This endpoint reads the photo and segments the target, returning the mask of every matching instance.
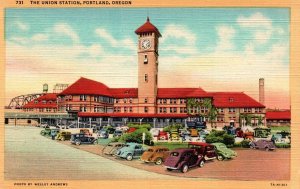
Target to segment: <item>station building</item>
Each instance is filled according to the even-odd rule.
[[[171,123],[184,123],[196,119],[209,123],[212,122],[214,127],[220,127],[234,123],[236,127],[244,123],[243,116],[251,114],[251,120],[253,126],[258,124],[257,118],[262,119],[265,125],[265,106],[261,103],[255,100],[243,92],[208,92],[200,88],[158,88],[159,42],[159,38],[162,37],[158,29],[147,18],[146,22],[136,30],[138,48],[137,52],[138,56],[138,88],[111,88],[100,82],[82,77],[58,94],[47,94],[32,102],[22,107],[26,111],[30,111],[67,112],[74,115],[83,121],[90,121],[102,124],[107,124],[135,122],[146,122],[158,125],[167,125]],[[213,111],[212,106],[217,114],[213,120],[209,120],[209,114]]]

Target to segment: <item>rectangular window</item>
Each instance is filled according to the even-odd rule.
[[[127,112],[127,107],[124,107],[124,112]]]
[[[167,108],[165,106],[163,109],[164,114],[165,113],[167,113]]]
[[[144,77],[145,82],[148,82],[148,74],[144,74],[146,75],[144,76],[145,78]]]
[[[183,104],[184,100],[185,99],[180,99],[180,104]]]
[[[127,103],[127,99],[125,98],[123,99],[124,103]]]
[[[177,113],[177,108],[175,106],[173,109],[174,114],[175,113]]]
[[[166,104],[167,103],[167,99],[163,99],[163,104]]]
[[[173,113],[173,108],[171,106],[170,110],[170,113]]]
[[[133,99],[131,97],[129,100],[129,103],[132,103],[133,101]]]
[[[159,109],[160,114],[161,113],[163,112],[163,108],[161,106]]]
[[[235,108],[229,108],[229,113],[235,113]]]
[[[117,112],[121,112],[121,107],[117,107]]]
[[[181,107],[180,109],[180,113],[183,113],[184,109],[184,108]]]
[[[131,106],[129,109],[130,112],[133,112],[133,110]]]
[[[144,57],[144,64],[148,64],[148,58],[146,54]]]
[[[80,101],[86,101],[87,96],[85,95],[80,95]]]
[[[144,107],[144,112],[147,113],[148,113],[148,107]]]
[[[119,99],[115,99],[115,103],[119,103]]]
[[[148,98],[145,98],[144,101],[144,103],[148,103]]]
[[[117,112],[117,108],[115,106],[114,108],[114,112]]]

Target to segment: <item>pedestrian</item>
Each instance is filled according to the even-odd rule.
[[[51,131],[51,136],[53,141],[55,138],[55,132]]]

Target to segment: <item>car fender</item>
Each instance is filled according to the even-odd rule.
[[[181,161],[177,166],[178,170],[179,169],[185,164],[186,164],[186,161]]]
[[[200,154],[201,155],[198,155],[197,165],[198,163],[199,165],[200,161],[204,160],[205,162],[204,156]]]

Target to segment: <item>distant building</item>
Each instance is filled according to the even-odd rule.
[[[291,111],[289,110],[269,110],[266,112],[266,116],[267,126],[290,126],[291,122]]]

